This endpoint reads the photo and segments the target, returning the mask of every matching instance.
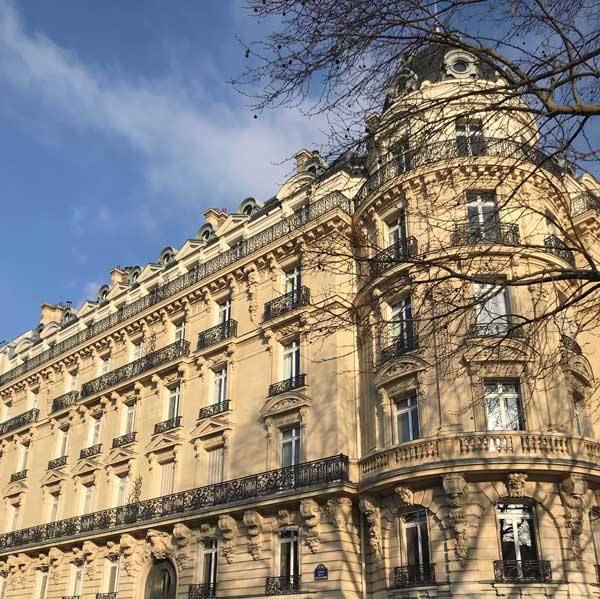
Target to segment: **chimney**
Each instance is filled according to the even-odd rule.
[[[41,305],[41,313],[40,324],[45,326],[52,322],[59,322],[61,315],[63,311],[64,307],[59,305],[53,305],[45,303]]]
[[[117,265],[110,273],[111,281],[110,286],[113,287],[119,284],[127,284],[128,280],[128,273],[126,270],[122,269]]]

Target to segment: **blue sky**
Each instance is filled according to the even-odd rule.
[[[2,200],[1,245],[5,256],[0,297],[0,340],[9,339],[38,324],[40,304],[70,300],[78,306],[86,297],[94,298],[98,287],[108,280],[112,266],[154,262],[164,245],[179,246],[202,225],[202,212],[209,207],[235,208],[248,194],[263,200],[274,194],[292,166],[283,160],[302,147],[314,147],[319,141],[320,123],[307,121],[298,111],[277,110],[254,119],[245,101],[226,81],[238,74],[245,56],[234,35],[249,39],[257,35],[256,25],[242,10],[242,0],[132,0],[121,2],[27,0],[20,2],[0,0],[0,176]]]

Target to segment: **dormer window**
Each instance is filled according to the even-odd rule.
[[[97,301],[101,304],[105,303],[107,300],[108,295],[110,291],[110,287],[105,284],[100,287],[100,288],[97,295]]]
[[[444,55],[444,65],[446,73],[449,76],[457,79],[476,78],[478,74],[478,67],[476,57],[469,53],[461,50],[451,50]]]

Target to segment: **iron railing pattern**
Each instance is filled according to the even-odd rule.
[[[397,567],[394,569],[391,589],[394,589],[431,584],[435,584],[435,571],[434,564],[427,563],[408,566]]]
[[[353,209],[351,200],[338,191],[332,193],[308,205],[303,209],[241,242],[231,249],[221,253],[171,281],[157,287],[147,295],[122,307],[113,313],[97,321],[78,333],[56,344],[51,348],[31,358],[0,376],[0,386],[18,377],[71,350],[81,344],[155,305],[209,277],[239,260],[288,235],[305,224],[319,218],[331,210],[338,208],[350,215]]]
[[[284,468],[269,471],[160,497],[28,528],[0,534],[0,551],[27,545],[44,543],[67,538],[84,533],[109,530],[115,527],[150,522],[196,511],[204,508],[270,496],[277,493],[348,480],[348,457],[341,454]]]
[[[285,380],[269,385],[268,396],[270,397],[274,396],[305,386],[305,374],[299,374]]]
[[[277,595],[299,593],[301,588],[301,575],[289,575],[291,576],[267,577],[265,583],[265,595]]]
[[[575,267],[575,257],[572,251],[565,242],[555,235],[550,235],[544,239],[544,244],[546,251],[562,259],[568,263],[573,267]]]
[[[36,421],[39,415],[39,410],[35,408],[18,415],[0,424],[0,436]]]
[[[117,599],[117,592],[111,592],[107,593],[97,593],[96,595],[96,599]]]
[[[498,322],[478,323],[473,323],[468,329],[467,336],[472,338],[489,337],[499,337],[522,338],[524,337],[524,332],[522,326],[516,327],[514,323],[507,319],[498,319]]]
[[[494,572],[496,582],[527,582],[529,583],[534,582],[547,583],[552,581],[551,565],[549,561],[543,560],[530,560],[526,561],[506,560],[498,560],[494,562]]]
[[[217,584],[215,583],[205,583],[203,584],[190,584],[188,592],[188,599],[208,599],[212,598],[216,596]]]
[[[600,584],[600,565],[596,564],[595,567],[597,583]]]
[[[116,448],[135,442],[137,433],[135,430],[131,432],[127,433],[118,437],[114,438],[112,442],[112,449]]]
[[[575,355],[580,356],[583,354],[582,348],[576,340],[569,336],[563,334],[561,337],[561,342],[563,346],[568,350],[574,353]]]
[[[55,412],[69,406],[74,405],[78,401],[79,397],[79,391],[73,390],[54,399],[52,403],[51,411]]]
[[[58,468],[66,465],[67,463],[68,457],[69,456],[65,455],[50,460],[48,463],[48,469],[50,470]]]
[[[536,165],[559,177],[563,176],[562,171],[556,160],[546,155],[536,148],[507,139],[493,138],[482,138],[477,142],[477,152],[465,152],[456,139],[446,140],[411,149],[410,154],[410,160],[406,160],[404,156],[394,157],[387,161],[369,176],[355,197],[355,203],[357,207],[364,202],[369,195],[394,178],[421,167],[456,158],[467,158],[475,156],[484,156],[506,158],[511,158],[515,160],[531,162]]]
[[[571,215],[574,217],[579,215],[589,210],[595,210],[600,211],[600,198],[588,192],[581,192],[574,196],[571,201]]]
[[[514,246],[520,244],[519,224],[511,223],[478,224],[465,223],[455,225],[451,237],[451,242],[452,246],[465,245],[497,244]]]
[[[181,357],[189,354],[190,343],[185,340],[179,340],[169,345],[150,353],[137,360],[123,366],[98,377],[82,385],[81,396],[84,397],[97,393],[134,377],[142,373]]]
[[[199,333],[197,347],[198,350],[205,348],[237,335],[237,321],[230,319],[226,321]]]
[[[102,448],[102,444],[97,444],[80,450],[80,459],[83,459],[91,457],[100,453]]]
[[[181,426],[181,416],[177,416],[175,417],[159,423],[156,423],[154,427],[154,434],[157,434],[165,432]]]
[[[415,237],[410,236],[404,239],[401,239],[373,257],[370,264],[371,270],[371,275],[374,277],[379,276],[394,266],[398,264],[406,261],[417,255],[417,241]]]
[[[403,336],[399,336],[393,343],[383,348],[380,355],[380,364],[393,358],[398,357],[410,351],[416,350],[418,347],[418,339],[413,333]]]
[[[11,483],[26,479],[28,474],[28,471],[29,470],[25,469],[11,474],[10,479]]]
[[[275,299],[265,303],[263,321],[267,321],[292,311],[300,307],[307,306],[310,302],[310,290],[306,287],[302,286],[282,295]]]
[[[198,419],[204,419],[218,414],[229,410],[230,400],[226,400],[204,407],[199,410]]]

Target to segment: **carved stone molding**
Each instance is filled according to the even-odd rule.
[[[221,536],[221,553],[228,563],[232,563],[234,559],[234,555],[235,551],[234,546],[234,542],[238,534],[238,528],[237,523],[233,517],[226,515],[220,515],[217,526]]]
[[[448,474],[443,476],[443,487],[446,494],[447,503],[449,508],[449,513],[446,524],[453,532],[455,540],[455,553],[457,558],[464,567],[468,555],[469,533],[469,525],[464,516],[464,498],[467,486],[466,480],[462,474],[454,473],[456,474]]]
[[[372,552],[374,566],[376,570],[380,570],[384,568],[383,556],[383,552],[380,509],[373,498],[368,496],[362,496],[359,501],[359,508],[366,520],[368,532],[368,542]]]
[[[260,559],[260,552],[263,528],[264,525],[262,516],[256,510],[249,510],[244,513],[243,520],[247,530],[247,534],[249,538],[248,551],[254,560]]]
[[[189,527],[182,523],[178,523],[173,526],[172,543],[175,549],[174,557],[180,569],[184,569],[190,566],[192,557],[190,553],[190,548],[192,537],[192,532]]]
[[[171,537],[168,533],[154,529],[149,529],[146,534],[147,550],[150,556],[158,560],[166,559],[174,554],[174,547],[172,543]]]
[[[399,499],[402,507],[411,506],[413,505],[414,501],[413,502],[414,496],[413,492],[408,486],[402,485],[397,485],[393,490],[395,494]]]
[[[335,497],[335,498],[328,500],[324,510],[328,518],[329,522],[339,530],[343,529],[352,522],[352,502],[350,498],[344,497]]]
[[[111,555],[118,558],[120,552],[122,556],[122,564],[124,569],[128,576],[134,577],[138,575],[144,561],[144,541],[135,538],[129,534],[124,534],[120,536],[119,544],[107,545],[108,554],[107,557],[111,560]]]
[[[63,563],[64,559],[64,554],[61,550],[56,547],[49,548],[48,556],[49,572],[51,580],[55,584],[59,581],[59,570]]]
[[[512,498],[519,498],[525,496],[525,488],[527,480],[527,473],[509,473],[507,479],[507,484],[508,496]]]
[[[588,489],[588,485],[586,480],[581,475],[571,474],[571,476],[563,481],[560,485],[559,492],[564,510],[565,525],[569,532],[569,549],[571,554],[571,558],[575,560],[581,560],[583,549],[581,542],[581,538],[585,514],[584,499]]]
[[[312,553],[317,553],[319,546],[319,525],[321,520],[322,510],[318,503],[312,499],[306,499],[301,501],[300,506],[300,513],[303,519],[304,536],[304,542],[309,548]]]

